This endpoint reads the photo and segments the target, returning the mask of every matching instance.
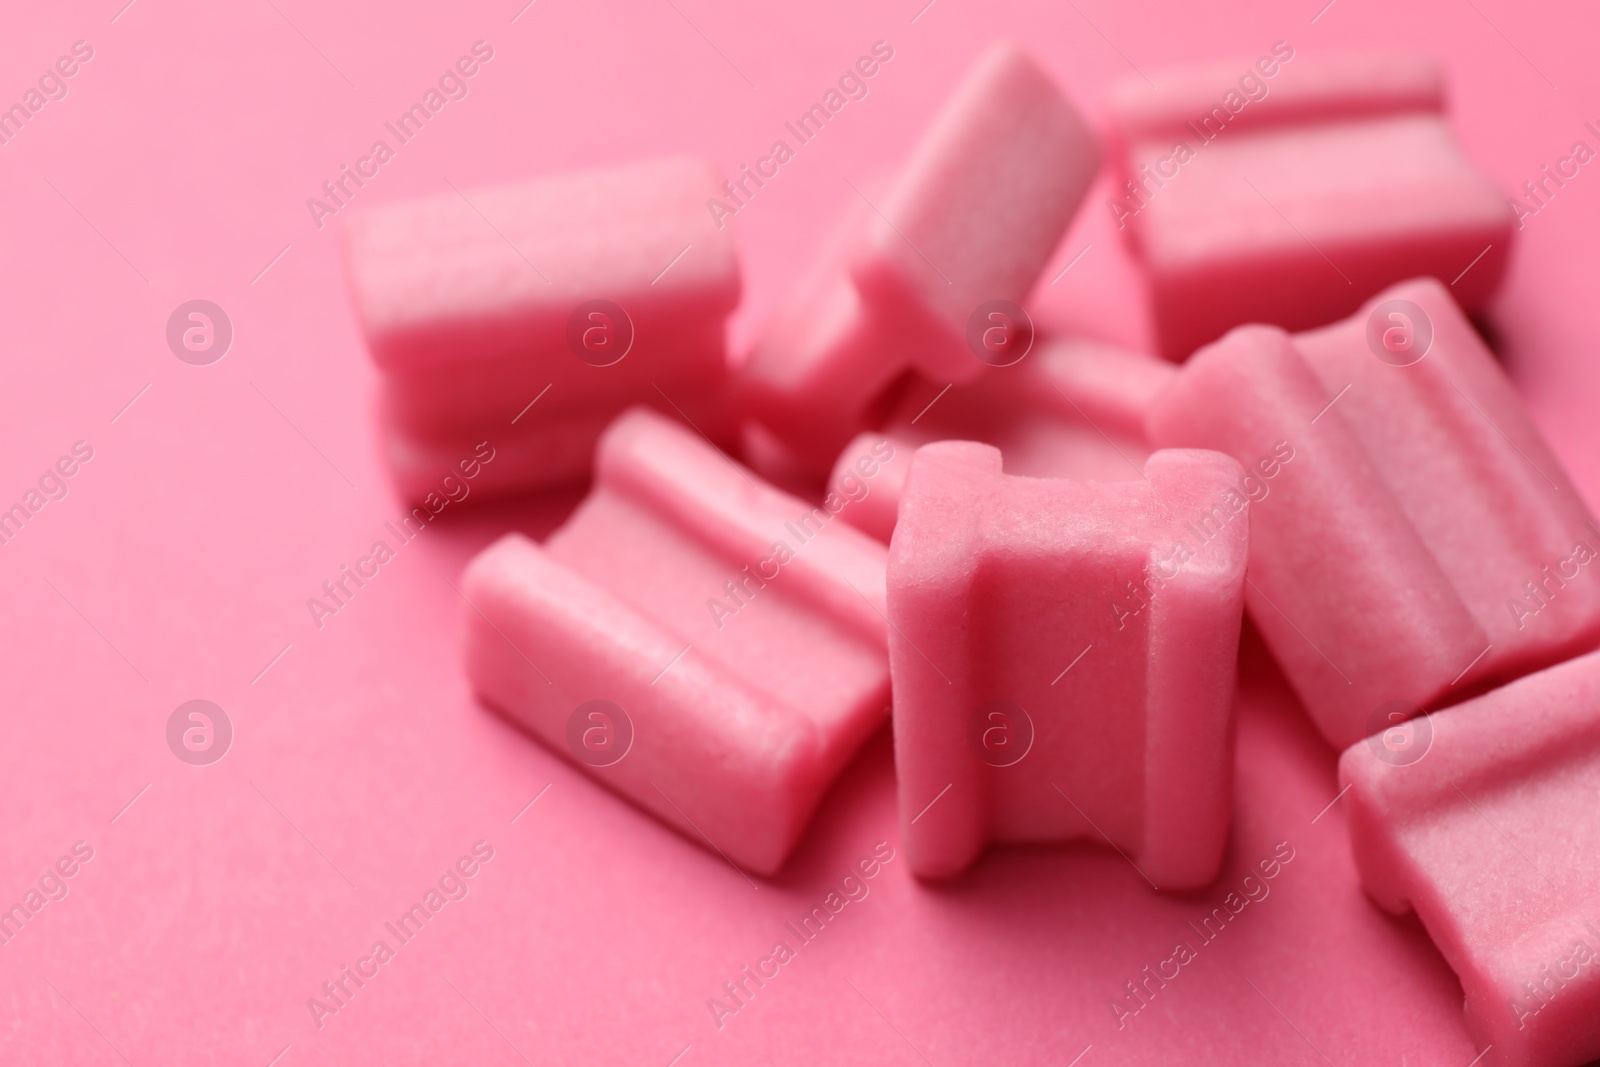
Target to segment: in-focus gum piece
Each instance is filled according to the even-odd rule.
[[[1111,100],[1120,186],[1109,205],[1149,280],[1159,348],[1177,360],[1236,325],[1260,322],[1293,330],[1313,327],[1347,314],[1382,287],[1422,274],[1456,280],[1453,292],[1471,310],[1495,292],[1507,261],[1514,225],[1504,194],[1463,155],[1443,113],[1443,81],[1432,59],[1375,53],[1306,57],[1282,46],[1256,63],[1177,70],[1120,85]]]
[[[1292,337],[1270,326],[1241,327],[1195,355],[1149,411],[1149,439],[1158,447],[1208,447],[1227,452],[1260,475],[1261,497],[1252,509],[1250,615],[1325,738],[1341,748],[1372,732],[1372,718],[1391,700],[1422,707],[1442,706],[1600,644],[1600,573],[1592,564],[1600,544],[1593,518],[1493,357],[1441,283],[1426,278],[1392,287],[1344,323]],[[1431,343],[1419,360],[1399,353],[1378,357],[1385,331],[1407,326]]]
[[[1495,1062],[1512,1067],[1577,1067],[1600,1057],[1600,866],[1600,818],[1594,802],[1600,770],[1600,654],[1591,653],[1351,746],[1338,764],[1353,851],[1364,887],[1378,904],[1397,915],[1413,909],[1462,984],[1468,1028],[1480,1045],[1493,1045]]]
[[[816,508],[764,484],[683,427],[642,408],[619,417],[599,442],[594,490],[542,547],[516,533],[505,536],[473,560],[461,586],[468,603],[467,674],[480,696],[524,724],[558,753],[578,758],[596,778],[695,840],[760,874],[776,872],[796,842],[824,789],[884,717],[889,694],[883,609],[886,548],[835,517],[832,502]],[[569,738],[569,724],[580,704],[609,700],[631,726],[631,749],[606,765]]]
[[[380,411],[400,488],[436,481],[442,471],[426,468],[433,454],[453,456],[477,441],[490,439],[505,460],[494,476],[508,490],[577,481],[587,474],[598,434],[622,409],[636,402],[683,412],[719,441],[731,435],[718,413],[726,385],[725,319],[738,302],[740,283],[731,230],[716,228],[704,206],[718,191],[718,172],[703,160],[672,158],[586,172],[553,175],[521,184],[386,204],[351,216],[344,237],[354,300],[371,355],[383,374]],[[623,309],[625,322],[603,307],[595,320],[581,306],[603,299]]]
[[[911,866],[922,877],[948,877],[966,868],[990,842],[1106,841],[1128,854],[1146,878],[1160,889],[1198,888],[1212,881],[1219,867],[1231,815],[1232,712],[1249,522],[1239,465],[1224,454],[1195,450],[1158,451],[1145,463],[1145,480],[1098,483],[1002,475],[1000,451],[974,442],[943,442],[923,446],[914,457],[890,551],[888,585],[895,744],[902,832]]]
[[[872,203],[853,203],[842,227],[828,243],[817,265],[778,313],[741,368],[741,391],[756,421],[823,472],[850,436],[865,428],[864,416],[885,389],[912,367],[940,380],[970,380],[984,367],[965,343],[968,320],[987,300],[1022,301],[1053,252],[1100,162],[1097,139],[1087,123],[1034,62],[1013,45],[996,45],[983,55],[930,126],[886,194],[871,193]]]
[[[914,447],[939,440],[972,440],[1000,448],[1008,474],[1112,481],[1139,478],[1151,450],[1144,442],[1144,417],[1149,405],[1177,373],[1170,362],[1089,339],[1051,339],[1014,366],[988,368],[975,381],[946,388],[920,379],[908,387],[880,431],[861,434],[842,451],[829,482],[830,491],[845,492],[845,478],[888,446],[895,453],[870,495],[841,513],[847,520],[887,542]]]

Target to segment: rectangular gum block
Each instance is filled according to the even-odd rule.
[[[911,866],[923,878],[949,877],[968,867],[990,842],[1039,843],[1085,838],[1117,848],[1159,889],[1198,888],[1216,876],[1230,820],[1232,710],[1249,522],[1238,463],[1219,453],[1185,449],[1156,453],[1145,465],[1146,479],[1103,483],[1003,475],[999,450],[971,442],[941,442],[919,448],[912,463],[888,564],[890,651],[902,833]]]
[[[343,235],[353,298],[370,354],[382,373],[384,419],[403,444],[456,446],[465,435],[478,441],[504,427],[537,396],[541,415],[554,421],[610,418],[632,403],[721,393],[726,375],[724,320],[738,302],[740,283],[732,234],[713,225],[704,202],[717,193],[717,173],[709,163],[690,158],[668,158],[593,171],[553,175],[511,186],[451,192],[379,206],[350,216]],[[588,440],[545,441],[545,448],[580,452]],[[565,480],[549,473],[528,485]],[[585,309],[595,300],[612,306]]]
[[[925,132],[905,164],[884,189],[870,182],[858,190],[815,265],[758,339],[740,370],[741,390],[754,418],[822,474],[851,436],[871,426],[875,401],[911,370],[948,381],[969,381],[984,369],[965,340],[968,320],[985,301],[1023,302],[1084,196],[1101,159],[1097,138],[1086,121],[1031,58],[1013,45],[1000,44],[985,52]]]
[[[760,482],[688,429],[638,408],[620,417],[599,442],[595,487],[576,513],[541,546],[513,533],[486,549],[465,571],[468,673],[477,692],[601,782],[680,831],[749,870],[769,875],[783,865],[827,785],[886,714],[888,693],[884,606],[885,547],[837,518],[826,504],[816,508]],[[581,739],[590,737],[579,709],[598,699],[606,719],[594,721],[604,743],[613,727],[631,734],[631,746],[614,762]]]
[[[941,352],[926,355],[922,369],[927,373],[970,378],[973,359],[964,342],[968,320],[979,305],[996,298],[1021,303],[1043,269],[1098,170],[1101,154],[1098,138],[1079,111],[1060,93],[1046,73],[1020,48],[1002,43],[983,54],[919,142],[878,214],[870,219],[865,243],[858,253],[851,272],[865,299],[888,319],[936,322],[946,339]]]
[[[1376,291],[1409,277],[1430,275],[1453,281],[1456,297],[1471,310],[1494,293],[1507,261],[1514,223],[1504,195],[1464,156],[1444,116],[1440,77],[1432,63],[1414,57],[1357,55],[1292,58],[1267,78],[1247,64],[1157,76],[1157,87],[1129,86],[1113,98],[1121,176],[1110,207],[1149,280],[1158,343],[1164,355],[1179,359],[1238,324],[1256,322],[1303,330],[1348,314]]]
[[[1271,327],[1243,327],[1196,354],[1151,408],[1147,428],[1153,445],[1220,448],[1252,470],[1258,498],[1252,512],[1250,614],[1322,733],[1341,748],[1372,732],[1377,709],[1393,700],[1424,708],[1444,706],[1600,643],[1600,577],[1589,565],[1600,543],[1593,518],[1492,356],[1442,284],[1426,278],[1387,289],[1348,321],[1292,338]],[[1383,338],[1404,339],[1406,329],[1424,354],[1388,352]]]
[[[1600,773],[1600,654],[1592,653],[1537,673],[1453,708],[1399,724],[1346,750],[1339,765],[1353,851],[1363,885],[1377,904],[1398,915],[1413,910],[1462,983],[1467,1027],[1480,1045],[1493,1045],[1495,1061],[1510,1067],[1577,1067],[1600,1056],[1600,878],[1591,859],[1600,848],[1600,821],[1594,805],[1594,785]]]

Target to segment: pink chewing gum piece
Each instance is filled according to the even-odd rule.
[[[1304,330],[1346,315],[1382,287],[1418,275],[1455,279],[1453,292],[1469,310],[1482,304],[1497,288],[1508,258],[1514,221],[1503,193],[1464,156],[1444,117],[1441,80],[1433,63],[1420,57],[1351,55],[1273,60],[1271,77],[1248,64],[1181,71],[1124,87],[1112,97],[1121,185],[1109,206],[1148,278],[1159,350],[1177,360],[1236,325],[1257,322]]]
[[[1149,438],[1156,446],[1214,447],[1235,457],[1251,472],[1252,517],[1250,614],[1324,737],[1341,748],[1372,732],[1374,716],[1392,700],[1422,707],[1438,707],[1594,647],[1600,640],[1600,577],[1588,566],[1600,542],[1592,517],[1493,357],[1440,283],[1426,278],[1392,287],[1346,322],[1292,338],[1269,326],[1243,327],[1198,352],[1149,411]],[[1412,344],[1402,353],[1384,348],[1384,337]]]
[[[851,435],[865,428],[874,399],[910,368],[944,380],[969,380],[983,368],[965,341],[969,319],[989,300],[1021,302],[1042,270],[1097,170],[1100,149],[1092,129],[1031,58],[1014,46],[1001,44],[984,53],[926,132],[886,194],[859,197],[810,275],[776,316],[741,368],[741,385],[757,421],[823,471]]]
[[[871,458],[872,448],[893,447],[898,463],[888,466],[889,477],[872,484],[869,496],[842,512],[848,520],[887,542],[912,449],[936,440],[975,440],[1001,448],[1008,472],[1032,477],[1119,480],[1142,477],[1141,466],[1152,450],[1144,442],[1143,418],[1150,404],[1177,373],[1170,362],[1086,339],[1053,339],[1014,366],[988,368],[974,381],[946,388],[920,379],[910,385],[887,419],[883,432],[863,434],[842,452],[829,483],[830,491],[850,494],[843,478]]]
[[[913,460],[888,560],[888,602],[896,759],[903,838],[913,870],[922,877],[949,877],[968,867],[988,843],[1102,839],[1126,854],[1151,884],[1163,889],[1199,888],[1213,879],[1221,859],[1231,815],[1232,709],[1249,525],[1247,501],[1236,490],[1240,466],[1222,453],[1174,449],[1151,455],[1142,480],[1103,483],[1002,475],[999,450],[967,441],[924,445]]]
[[[1590,654],[1523,678],[1461,705],[1393,727],[1346,750],[1338,763],[1353,850],[1364,887],[1378,904],[1397,915],[1413,909],[1462,983],[1467,1027],[1480,1044],[1492,1044],[1497,1062],[1512,1067],[1576,1067],[1600,1056],[1600,871],[1592,861],[1600,846],[1595,790],[1600,768],[1600,654]]]
[[[853,525],[885,543],[890,541],[911,460],[917,446],[906,439],[879,433],[864,433],[853,439],[840,454],[829,479],[827,492],[848,502],[839,515]]]
[[[511,451],[531,457],[544,453],[570,458],[543,468],[533,461],[516,469],[522,488],[570,481],[586,474],[596,432],[623,408],[642,401],[667,411],[691,398],[721,397],[726,377],[724,322],[737,302],[741,285],[731,233],[714,226],[704,202],[718,193],[716,170],[704,161],[677,158],[547,177],[517,185],[392,203],[352,215],[344,235],[354,299],[372,357],[384,375],[381,412],[400,453],[456,452],[466,443],[516,437]],[[707,431],[725,438],[729,429],[716,424]],[[533,417],[519,419],[537,399]]]
[[[885,547],[831,514],[763,484],[687,429],[652,412],[636,408],[617,419],[599,442],[594,490],[543,546],[511,533],[471,562],[461,588],[470,605],[465,658],[477,693],[528,727],[554,750],[586,766],[594,777],[684,833],[752,871],[770,875],[784,863],[827,785],[884,717],[888,696],[884,612]]]

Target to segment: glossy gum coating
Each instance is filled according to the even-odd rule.
[[[823,472],[846,441],[864,427],[863,416],[885,388],[911,368],[945,380],[969,380],[983,369],[965,343],[966,321],[981,303],[994,298],[1022,302],[1059,240],[1097,169],[1100,153],[1093,130],[1032,60],[1015,46],[1001,44],[986,51],[931,124],[886,194],[858,197],[814,267],[758,341],[741,370],[741,386],[758,421]]]
[[[1216,876],[1230,820],[1233,693],[1248,537],[1248,505],[1234,489],[1242,474],[1238,464],[1220,453],[1190,450],[1159,451],[1145,464],[1146,481],[1088,482],[1003,475],[999,450],[970,442],[941,442],[918,449],[891,547],[888,577],[896,759],[902,833],[911,868],[922,877],[949,877],[968,867],[989,842],[1053,842],[1085,837],[1108,842],[1128,855],[1151,884],[1166,889],[1200,888]],[[971,730],[981,708],[996,698],[1022,706],[1032,723],[1032,744],[1008,767],[981,760]],[[1024,743],[1028,732],[1007,718],[1001,743]]]
[[[740,283],[732,233],[712,224],[704,202],[719,193],[716,170],[703,160],[670,158],[593,171],[565,173],[514,185],[396,202],[353,213],[343,233],[353,297],[370,354],[384,375],[381,406],[389,432],[406,445],[434,444],[453,452],[465,436],[478,441],[504,427],[548,387],[539,404],[545,439],[525,451],[587,456],[595,441],[592,431],[564,435],[563,424],[604,422],[632,403],[648,402],[670,411],[666,398],[720,395],[726,378],[724,323],[739,299]],[[599,368],[580,360],[567,345],[568,320],[581,303],[607,299],[623,307],[634,326],[633,344],[617,363]],[[522,485],[539,486],[583,476],[587,460],[570,469],[527,467]]]
[[[1149,411],[1149,438],[1156,446],[1218,447],[1251,468],[1286,447],[1294,457],[1261,482],[1268,494],[1252,509],[1250,614],[1325,738],[1341,748],[1372,732],[1370,720],[1388,700],[1437,707],[1585,650],[1600,642],[1600,579],[1583,560],[1600,548],[1592,517],[1491,354],[1441,284],[1425,278],[1392,287],[1346,322],[1291,338],[1272,327],[1243,327],[1197,353]],[[1369,317],[1391,298],[1411,301],[1431,322],[1432,347],[1409,367],[1378,360],[1367,340]],[[1528,582],[1542,583],[1543,596],[1532,600]]]
[[[1049,339],[1014,366],[989,368],[974,381],[947,389],[921,379],[907,389],[880,432],[862,433],[841,452],[828,486],[842,492],[841,479],[881,441],[888,440],[896,453],[869,495],[841,513],[847,520],[887,542],[912,452],[919,445],[939,440],[974,440],[1000,447],[1009,473],[1038,477],[1114,480],[1138,478],[1151,450],[1145,443],[1143,421],[1147,407],[1177,373],[1167,361],[1096,341],[1075,339]]]
[[[1467,1025],[1479,1044],[1493,1044],[1497,1061],[1510,1067],[1575,1067],[1600,1056],[1600,875],[1592,861],[1600,845],[1593,786],[1600,775],[1600,656],[1593,653],[1537,673],[1462,704],[1351,746],[1338,763],[1353,851],[1365,889],[1378,904],[1398,915],[1413,909],[1462,983]]]
[[[1157,75],[1158,88],[1130,87],[1112,97],[1119,124],[1118,196],[1137,213],[1119,218],[1148,281],[1161,353],[1178,360],[1238,324],[1262,322],[1293,330],[1313,327],[1347,314],[1382,287],[1421,274],[1456,280],[1452,292],[1467,309],[1478,307],[1495,291],[1508,259],[1514,221],[1504,196],[1462,153],[1442,113],[1442,91],[1434,64],[1414,57],[1358,56],[1296,57],[1262,82],[1269,92],[1233,116],[1220,103],[1249,66],[1177,72],[1169,81]],[[1145,187],[1143,207],[1124,194],[1130,178]],[[1165,162],[1180,141],[1195,153],[1187,162]],[[1221,117],[1202,130],[1202,119],[1214,106]],[[1158,178],[1145,178],[1146,164]]]
[[[461,582],[468,602],[467,670],[477,692],[566,756],[568,718],[585,700],[606,699],[622,707],[633,723],[633,747],[617,763],[585,770],[665,822],[754,872],[777,871],[798,839],[821,793],[885,714],[888,680],[883,617],[885,548],[829,513],[765,485],[708,446],[696,434],[650,411],[625,412],[606,432],[597,450],[595,488],[569,521],[540,546],[516,533],[505,536],[474,559]],[[791,559],[775,562],[778,542],[789,548]],[[733,600],[727,582],[742,582],[743,595]]]

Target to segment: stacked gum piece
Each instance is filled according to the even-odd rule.
[[[803,466],[824,474],[840,449],[874,418],[873,404],[911,369],[942,381],[971,380],[983,367],[965,340],[970,318],[988,301],[1020,302],[1042,270],[1099,166],[1099,144],[1085,121],[1029,56],[1003,44],[985,53],[930,126],[885,195],[851,193],[857,200],[813,269],[771,323],[741,368],[740,391],[761,431]]]
[[[988,842],[1043,842],[1089,837],[1122,849],[1157,888],[1199,888],[1215,878],[1231,812],[1232,707],[1249,523],[1248,506],[1235,490],[1243,474],[1236,462],[1216,452],[1175,450],[1154,453],[1139,480],[1097,483],[1002,474],[1000,451],[978,443],[948,442],[923,446],[913,461],[888,562],[889,640],[902,831],[911,868],[927,878],[954,875],[972,862]]]
[[[354,299],[372,357],[384,375],[380,404],[389,458],[402,492],[416,499],[485,439],[498,453],[478,484],[486,492],[548,487],[586,476],[598,436],[618,413],[635,402],[677,412],[720,439],[732,433],[719,414],[726,376],[724,322],[738,300],[740,286],[731,232],[714,226],[704,202],[718,193],[718,177],[711,165],[694,159],[669,159],[386,205],[354,216],[344,235]]]
[[[507,535],[472,561],[461,584],[468,603],[467,672],[479,693],[649,812],[753,871],[772,874],[788,855],[823,790],[886,713],[888,680],[883,613],[885,548],[833,514],[777,490],[729,460],[681,424],[642,409],[627,413],[607,430],[597,449],[595,487],[574,515],[541,546],[518,534]]]
[[[1193,356],[1149,412],[1149,438],[1158,447],[1209,447],[1231,454],[1259,479],[1260,497],[1252,511],[1250,615],[1326,739],[1342,748],[1371,733],[1378,710],[1396,700],[1417,708],[1441,706],[1593,647],[1600,641],[1600,576],[1588,564],[1600,542],[1592,517],[1504,374],[1442,283],[1425,279],[1393,287],[1347,321],[1294,337],[1267,325],[1242,327]]]
[[[1600,819],[1594,814],[1600,761],[1600,654],[1590,654],[1536,674],[1456,707],[1353,746],[1340,758],[1340,788],[1346,788],[1352,848],[1367,892],[1385,909],[1399,915],[1413,909],[1463,984],[1467,1025],[1479,1043],[1491,1045],[1505,1067],[1585,1063],[1600,1056],[1600,843]]]
[[[1435,63],[1420,56],[1373,54],[1302,57],[1282,41],[1254,63],[1175,70],[1125,82],[1111,98],[1119,180],[1110,207],[1147,277],[1159,350],[1178,359],[1238,324],[1267,323],[1293,330],[1316,326],[1349,313],[1380,288],[1421,274],[1455,281],[1456,298],[1471,310],[1496,289],[1507,259],[1513,219],[1505,197],[1461,152],[1443,114],[1443,83]]]

